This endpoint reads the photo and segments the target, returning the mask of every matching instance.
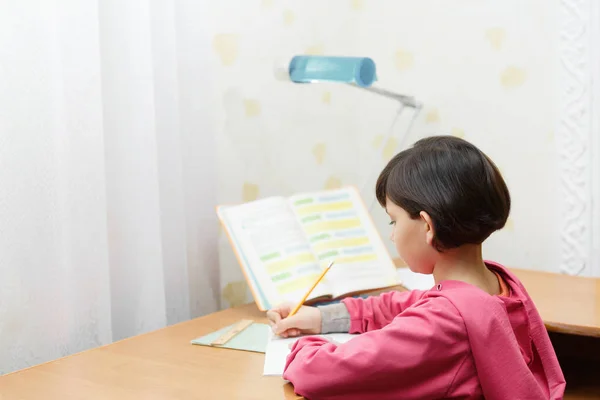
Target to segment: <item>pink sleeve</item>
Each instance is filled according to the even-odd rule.
[[[386,292],[378,296],[373,296],[366,298],[347,298],[342,301],[346,306],[349,313],[351,322],[350,333],[362,333],[382,328],[388,324],[399,314],[407,308],[421,299],[426,292],[417,290],[403,292],[395,291]]]
[[[469,355],[467,338],[463,320],[458,312],[447,299],[439,297],[434,299],[427,299],[402,313],[384,328],[359,335],[347,343],[336,345],[320,337],[304,337],[295,343],[287,360],[283,377],[293,383],[296,393],[308,398],[331,399],[354,399],[375,398],[379,399],[414,398],[442,398],[446,396],[455,375],[465,357]]]

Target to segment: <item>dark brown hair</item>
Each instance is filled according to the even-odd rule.
[[[404,209],[413,219],[420,218],[420,212],[425,211],[431,217],[435,233],[434,246],[440,251],[458,247],[464,244],[480,244],[494,232],[504,226],[509,214],[511,202],[509,191],[498,169],[491,159],[471,143],[453,136],[434,136],[417,141],[413,147],[403,151],[392,158],[380,174],[376,184],[376,195],[380,204],[385,207],[387,199]]]

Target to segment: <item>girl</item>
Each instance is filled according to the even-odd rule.
[[[331,343],[317,336],[299,338],[293,345],[285,367],[284,378],[292,382],[297,393],[312,399],[426,399],[449,398],[524,399],[560,399],[564,395],[565,381],[544,325],[531,299],[518,279],[502,265],[482,260],[482,242],[504,225],[510,212],[510,196],[506,184],[494,163],[474,145],[456,137],[438,136],[420,140],[411,148],[396,155],[381,172],[376,185],[377,199],[390,217],[392,228],[391,238],[399,254],[413,272],[434,275],[436,286],[427,291],[392,292],[369,298],[346,298],[341,303],[320,307],[303,307],[293,317],[286,318],[292,308],[286,304],[267,313],[275,333],[284,337],[333,332],[361,333],[358,337],[344,344]]]

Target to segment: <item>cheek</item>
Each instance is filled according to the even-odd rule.
[[[394,243],[399,256],[410,266],[419,269],[427,257],[427,248],[425,239],[422,232],[413,225],[409,223],[406,227],[396,226],[392,234]]]
[[[409,233],[405,227],[399,225],[395,225],[392,231],[391,239],[394,243],[399,255],[404,256],[405,251],[410,251],[411,247],[413,246],[411,242],[412,242],[410,232]]]

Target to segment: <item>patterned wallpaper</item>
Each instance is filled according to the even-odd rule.
[[[209,93],[221,106],[216,116],[218,156],[218,202],[232,204],[273,195],[288,195],[301,191],[365,183],[369,197],[378,169],[399,150],[399,134],[382,143],[398,106],[394,102],[349,86],[324,84],[298,85],[274,80],[273,65],[278,58],[300,53],[373,57],[378,67],[378,86],[417,97],[424,105],[407,143],[431,134],[452,134],[470,140],[491,156],[501,168],[513,196],[514,206],[506,229],[493,235],[485,245],[485,256],[514,267],[551,270],[558,269],[558,247],[554,129],[556,105],[554,90],[556,74],[555,8],[544,0],[489,2],[473,0],[442,1],[366,0],[291,1],[275,0],[224,0],[206,3],[213,24],[205,28],[212,35],[215,93]],[[223,307],[249,301],[246,285],[226,239],[221,230],[220,248]],[[376,204],[370,209],[386,243],[389,232],[384,214]],[[406,111],[398,127],[406,126],[411,112]]]

